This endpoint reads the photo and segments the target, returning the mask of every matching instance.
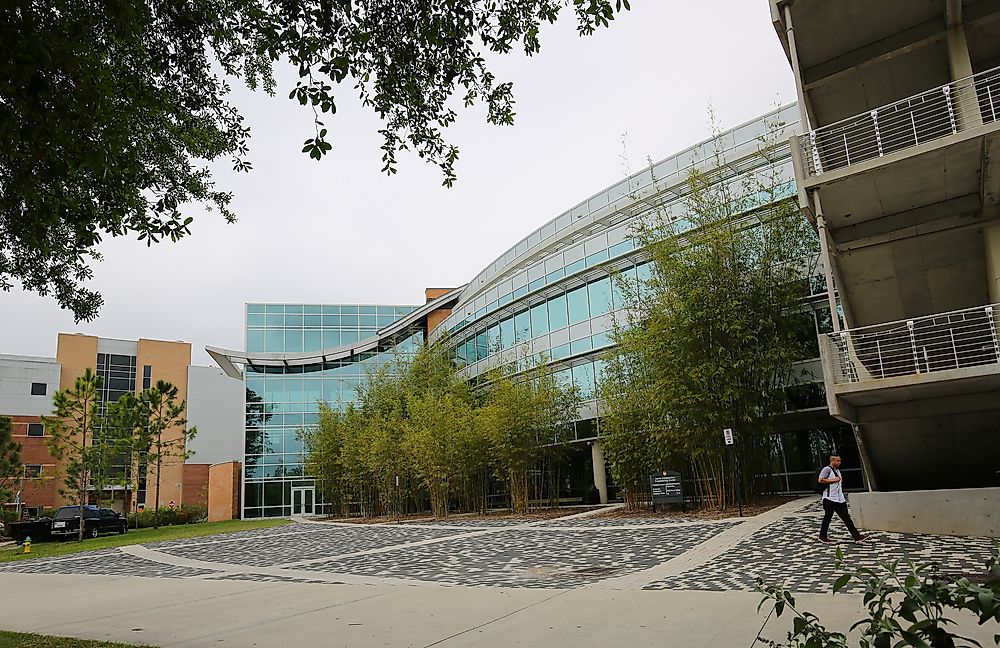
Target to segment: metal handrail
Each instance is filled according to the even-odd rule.
[[[896,102],[818,128],[796,137],[801,151],[804,170],[809,177],[869,160],[963,131],[983,124],[996,122],[1000,116],[1000,66],[954,81]]]
[[[834,383],[843,384],[994,364],[1000,364],[1000,303],[982,306],[826,334],[823,338],[832,359]]]

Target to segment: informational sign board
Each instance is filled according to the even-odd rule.
[[[733,433],[732,429],[726,428],[724,431],[724,435],[725,445],[729,446],[734,444],[734,440]]]
[[[662,471],[661,473],[650,475],[650,488],[653,504],[683,503],[683,495],[681,473],[674,471]]]

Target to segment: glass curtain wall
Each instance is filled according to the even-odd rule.
[[[96,372],[102,380],[100,395],[102,411],[107,404],[115,402],[123,395],[129,393],[136,394],[137,366],[137,357],[131,355],[98,353]],[[114,459],[110,469],[110,477],[114,480],[130,484],[132,467],[128,456],[121,456]],[[146,481],[146,465],[139,465],[138,488],[135,502],[145,503]],[[100,442],[100,429],[95,431],[95,442]],[[123,509],[128,507],[126,502]],[[149,367],[144,367],[144,378],[145,370]]]
[[[244,485],[244,518],[292,516],[292,489],[314,487],[314,481],[304,470],[305,450],[301,435],[303,429],[318,423],[319,402],[323,402],[339,412],[357,402],[359,387],[370,373],[392,361],[399,354],[413,354],[423,342],[424,332],[418,328],[401,333],[395,340],[376,351],[353,355],[343,360],[294,366],[247,366],[245,373],[246,399]],[[247,306],[247,350],[253,352],[297,352],[301,344],[301,351],[315,351],[349,344],[372,337],[380,330],[413,311],[417,306],[369,306],[252,304]],[[318,503],[316,512],[322,512],[322,503]]]

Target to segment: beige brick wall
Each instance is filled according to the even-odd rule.
[[[136,389],[141,392],[143,366],[148,365],[152,367],[151,385],[155,385],[158,380],[168,381],[178,388],[178,401],[186,400],[188,391],[187,378],[191,357],[191,344],[184,342],[171,342],[155,340],[139,339],[136,366],[137,374]],[[161,468],[159,506],[164,507],[172,500],[179,505],[183,500],[184,466],[182,458],[174,458],[164,463]],[[147,471],[146,506],[150,508],[155,507],[156,487],[156,466],[148,466]],[[183,435],[180,427],[165,431],[164,435],[165,439],[176,439]]]
[[[212,465],[209,470],[208,511],[208,518],[209,522],[235,519],[240,517],[240,502],[242,466],[240,462],[235,461]]]

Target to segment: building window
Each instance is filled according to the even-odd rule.
[[[151,385],[151,365],[143,365],[142,389],[148,389]]]
[[[29,423],[28,426],[27,436],[32,437],[40,437],[44,436],[44,428],[43,424],[39,423]]]
[[[115,402],[121,396],[126,393],[134,393],[137,382],[137,368],[135,356],[99,353],[97,357],[97,373],[102,379],[101,398],[102,402],[107,403]]]
[[[24,474],[23,472],[25,478],[39,478],[41,475],[41,465],[33,464],[25,464],[24,467]]]
[[[31,385],[31,389],[30,394],[34,396],[45,396],[47,392],[47,387],[46,383],[37,383],[33,382]]]

